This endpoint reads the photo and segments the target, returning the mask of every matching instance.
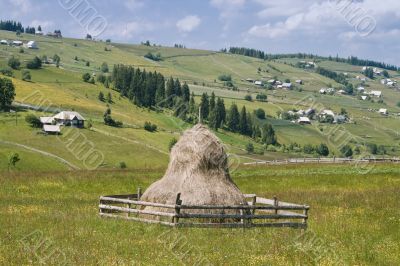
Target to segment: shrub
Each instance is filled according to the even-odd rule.
[[[151,132],[155,132],[157,129],[157,125],[153,124],[149,122],[145,122],[144,125],[144,129],[147,131]]]
[[[2,69],[0,69],[0,73],[4,75],[9,77],[13,77],[13,72],[11,68],[10,67],[6,67]]]
[[[8,66],[9,66],[13,69],[17,70],[19,69],[21,64],[19,59],[14,57],[13,55],[8,61]]]
[[[247,101],[252,101],[252,96],[248,94],[249,95],[247,95],[243,98]]]
[[[29,70],[23,70],[22,73],[22,80],[27,81],[31,81],[31,75]]]
[[[124,162],[120,162],[119,164],[119,168],[122,169],[126,169],[127,167],[126,163]]]
[[[250,153],[254,153],[254,145],[251,143],[247,143],[245,147],[245,148],[247,152],[247,153],[252,154]]]
[[[261,101],[266,101],[267,99],[267,95],[262,93],[258,94],[257,93],[256,100]]]
[[[91,80],[91,75],[88,73],[84,73],[82,77],[82,78],[84,82],[89,82],[90,78]]]
[[[304,145],[303,150],[303,152],[307,154],[311,154],[314,153],[315,150],[313,146],[309,144],[305,144],[307,145]]]
[[[259,108],[255,111],[255,113],[257,118],[260,119],[264,119],[262,120],[266,119],[265,111],[263,109]]]
[[[25,117],[25,120],[31,127],[36,128],[41,128],[42,125],[39,118],[32,114],[30,114]]]
[[[376,155],[378,152],[378,148],[376,144],[369,144],[368,147],[371,154]]]
[[[26,67],[29,69],[38,69],[42,67],[42,62],[40,58],[36,56],[33,59],[27,62]]]
[[[351,157],[353,155],[353,151],[351,147],[352,146],[346,145],[344,146],[340,149],[340,150],[343,156],[346,157]]]
[[[217,78],[221,81],[228,82],[228,81],[232,81],[232,79],[231,75],[227,74],[222,74]]]
[[[108,73],[109,72],[109,68],[107,63],[105,62],[103,62],[101,66],[101,71],[104,73]]]
[[[148,53],[144,56],[144,57],[151,60],[156,61],[160,61],[162,60],[161,55],[160,53],[159,53],[155,55],[150,52]]]
[[[319,145],[316,150],[317,153],[322,156],[328,156],[330,152],[329,153],[329,149],[327,145],[322,143],[322,144]]]

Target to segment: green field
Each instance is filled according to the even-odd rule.
[[[356,167],[349,165],[324,166],[314,165],[301,166],[241,168],[233,172],[233,178],[243,193],[254,193],[269,198],[276,196],[283,201],[310,204],[309,227],[304,235],[297,229],[175,229],[120,220],[103,219],[98,216],[97,204],[100,195],[134,193],[138,187],[146,188],[163,174],[163,170],[140,169],[129,171],[49,171],[44,172],[21,171],[3,172],[0,177],[0,265],[36,265],[41,262],[48,264],[113,265],[191,265],[195,263],[221,265],[398,265],[400,261],[400,215],[398,204],[400,197],[400,168],[396,165],[383,165],[372,165],[369,174],[361,175]],[[38,247],[40,240],[47,244]]]

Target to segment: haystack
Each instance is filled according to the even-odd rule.
[[[181,193],[182,204],[187,205],[247,205],[245,198],[241,192],[232,180],[229,173],[227,155],[222,144],[216,136],[203,125],[199,124],[186,131],[173,148],[171,152],[169,165],[164,177],[150,186],[142,196],[141,200],[149,202],[168,204],[175,204],[177,193]],[[186,212],[195,213],[221,213],[223,210],[189,210]],[[162,209],[151,207],[146,207],[146,210],[167,211],[171,212],[175,210]],[[236,212],[234,209],[223,213],[229,213]]]

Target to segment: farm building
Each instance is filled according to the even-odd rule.
[[[381,108],[381,110],[380,108],[378,112],[382,115],[388,115],[389,114],[387,109],[383,108]]]
[[[289,91],[292,87],[292,83],[283,83],[282,86],[282,88],[287,89],[289,89]]]
[[[264,86],[263,81],[255,81],[254,84],[258,86]]]
[[[53,117],[56,123],[62,125],[75,127],[79,128],[83,128],[85,119],[77,112],[69,111],[64,111],[59,113]]]
[[[310,108],[305,111],[305,115],[308,117],[314,114],[315,113],[315,109],[311,108]]]
[[[36,42],[34,41],[29,41],[26,46],[28,47],[26,48],[33,49],[38,49],[38,46]]]
[[[307,117],[300,117],[297,121],[298,124],[303,125],[307,124],[311,124],[311,120]]]
[[[45,34],[41,31],[37,30],[35,33],[37,35],[42,36]]]
[[[52,117],[40,117],[40,120],[43,125],[56,125],[61,126],[59,125],[70,126],[79,128],[83,128],[85,119],[79,113],[71,111],[64,111],[59,113]]]
[[[365,101],[366,100],[368,99],[368,96],[363,95],[362,97],[361,95],[361,99]]]
[[[254,80],[250,78],[247,78],[246,81],[252,83],[254,83]]]
[[[380,91],[372,90],[369,94],[369,95],[374,96],[379,98],[382,97],[382,92]]]
[[[17,46],[22,46],[23,44],[23,42],[21,41],[14,41],[13,40],[12,45]]]
[[[53,117],[40,117],[40,122],[44,125],[51,125],[55,123],[53,122],[55,122]]]
[[[52,134],[60,134],[61,132],[60,125],[43,125],[43,130],[45,133]]]
[[[300,80],[296,80],[296,83],[300,85],[304,84],[303,83],[303,81],[299,79]]]
[[[359,87],[358,86],[357,91],[361,93],[365,92],[365,88],[363,87]]]
[[[8,45],[8,41],[6,40],[1,40],[0,43],[2,45]]]

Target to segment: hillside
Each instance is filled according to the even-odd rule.
[[[296,143],[301,145],[327,143],[333,155],[340,156],[339,145],[344,134],[351,145],[375,143],[384,146],[388,156],[400,155],[400,116],[400,108],[396,105],[400,100],[400,92],[380,83],[380,77],[362,84],[367,90],[380,90],[383,94],[383,102],[361,101],[357,96],[341,95],[320,95],[319,89],[329,87],[341,87],[337,82],[308,70],[294,67],[301,59],[291,58],[267,61],[254,58],[210,51],[109,43],[64,38],[57,39],[26,34],[16,38],[15,33],[0,31],[0,39],[29,41],[34,39],[40,48],[35,50],[24,48],[22,54],[19,47],[0,45],[0,68],[6,67],[8,59],[12,56],[18,57],[23,64],[35,56],[52,58],[55,53],[62,57],[59,69],[53,64],[45,65],[40,70],[30,70],[33,79],[29,82],[21,81],[21,70],[15,71],[12,80],[16,88],[16,103],[78,111],[94,126],[90,129],[86,128],[75,133],[105,156],[100,166],[104,168],[114,168],[124,161],[129,168],[163,168],[168,161],[168,144],[173,137],[178,138],[181,131],[190,125],[171,115],[137,107],[114,90],[106,88],[98,82],[94,85],[82,81],[82,73],[99,73],[101,65],[104,61],[111,67],[116,64],[124,64],[162,73],[166,77],[172,76],[188,83],[192,92],[196,95],[196,104],[203,91],[224,98],[226,107],[236,102],[240,109],[244,104],[249,112],[261,107],[267,113],[267,122],[272,124],[277,133],[279,143],[287,145]],[[44,115],[36,111],[19,109],[16,125],[14,113],[0,113],[0,157],[6,157],[12,152],[18,152],[22,159],[18,167],[22,169],[43,168],[86,168],[85,162],[77,152],[79,148],[69,148],[66,131],[61,137],[38,134],[39,130],[30,128],[24,120],[27,114]],[[220,129],[218,135],[227,146],[228,152],[237,155],[235,162],[242,162],[292,157],[313,156],[301,153],[274,151],[269,150],[262,155],[247,154],[244,148],[247,143],[252,142],[257,152],[263,149],[262,145],[249,138]],[[338,113],[344,107],[351,118],[349,123],[338,125],[315,122],[311,125],[299,125],[279,118],[277,113],[308,107],[333,110]],[[305,85],[296,85],[296,90],[268,90],[247,82],[248,78],[255,80],[279,79],[302,80]],[[355,76],[365,77],[361,74],[361,67],[335,62],[318,60],[316,64],[329,70],[347,74],[355,88],[360,85]],[[114,128],[103,125],[103,115],[107,105],[97,99],[100,91],[111,94],[114,102],[111,106],[113,117],[124,122],[125,128]],[[218,77],[223,74],[230,74],[237,90],[228,89]],[[250,93],[254,100],[260,91],[268,96],[268,102],[247,101],[243,98]],[[143,124],[147,121],[156,124],[159,131],[152,133],[143,130]],[[152,61],[143,56],[149,53],[161,53],[162,61]],[[381,108],[388,108],[389,116],[383,116],[375,111]],[[399,80],[400,73],[388,71],[393,80]],[[5,160],[1,160],[0,169],[6,169]]]

